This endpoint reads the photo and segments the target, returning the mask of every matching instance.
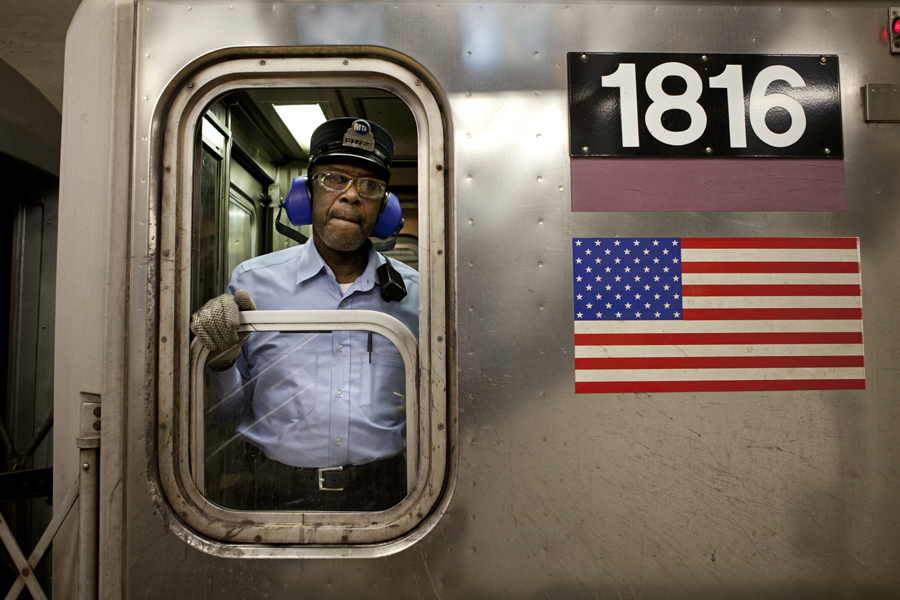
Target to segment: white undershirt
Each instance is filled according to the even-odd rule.
[[[346,293],[352,284],[354,282],[349,282],[351,283],[339,283],[339,285],[342,291],[342,293],[346,294]]]

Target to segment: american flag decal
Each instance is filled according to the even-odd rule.
[[[573,240],[573,266],[576,393],[682,392],[865,389],[859,246],[858,238],[577,238]]]

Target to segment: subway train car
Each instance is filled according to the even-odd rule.
[[[54,374],[53,505],[62,525],[53,544],[53,598],[767,598],[900,598],[900,370],[896,369],[900,223],[900,9],[876,2],[374,2],[83,0],[67,36],[60,176]],[[221,418],[207,351],[190,333],[191,314],[226,290],[238,264],[302,247],[310,222],[294,215],[310,158],[310,128],[336,117],[351,117],[361,137],[372,122],[390,131],[396,148],[388,189],[401,222],[375,241],[397,267],[418,275],[418,330],[376,310],[263,309],[240,314],[240,329],[254,339],[306,339],[349,340],[363,374],[388,368],[398,383],[392,412],[380,414],[363,398],[346,399],[315,352],[307,352],[275,386],[315,380],[277,407],[301,430],[310,411],[355,412],[401,425],[406,495],[387,509],[319,510],[289,505],[270,509],[247,499],[264,494],[247,475],[256,456],[240,415]],[[329,453],[356,443],[352,433],[336,432]],[[318,488],[329,491],[332,466],[321,465]],[[372,338],[394,361],[372,361]]]

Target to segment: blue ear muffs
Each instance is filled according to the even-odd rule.
[[[284,208],[291,223],[295,226],[308,225],[312,224],[311,204],[306,176],[300,176],[293,180],[289,191],[285,199],[281,204]],[[381,213],[374,227],[371,235],[380,239],[387,239],[391,237],[399,230],[403,222],[401,209],[398,198],[393,193],[389,193]]]

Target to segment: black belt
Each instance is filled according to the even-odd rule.
[[[323,468],[293,467],[286,465],[296,477],[317,483],[318,489],[322,491],[339,491],[359,485],[370,485],[378,481],[384,482],[386,478],[400,471],[405,471],[406,464],[404,452],[393,457],[359,465],[351,465]]]

